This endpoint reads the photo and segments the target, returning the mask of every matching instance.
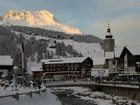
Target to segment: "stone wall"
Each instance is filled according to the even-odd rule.
[[[102,86],[102,91],[108,94],[112,94],[120,96],[122,96],[136,100],[140,102],[140,89],[138,88],[123,87],[109,86]]]

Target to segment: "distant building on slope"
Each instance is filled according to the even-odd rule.
[[[9,57],[11,56],[6,55],[2,56],[1,54],[0,59],[0,77],[4,77],[2,76],[7,77],[8,76],[12,77],[13,73],[12,75],[13,67],[13,58]]]
[[[41,60],[42,64],[42,71],[33,71],[33,78],[38,78],[42,76],[44,74],[45,76],[43,77],[52,79],[57,80],[69,79],[76,78],[85,78],[90,77],[91,73],[91,69],[93,65],[93,60],[91,58],[87,57],[77,57],[75,58],[70,58],[54,59],[47,59]]]

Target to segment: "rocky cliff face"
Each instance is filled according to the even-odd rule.
[[[77,34],[81,34],[80,30],[71,26],[60,23],[57,21],[56,20],[55,15],[50,12],[46,10],[32,11],[20,11],[14,10],[11,10],[7,11],[3,17],[4,19],[2,23],[0,24],[7,25],[16,25],[23,26],[38,27],[52,30],[66,32],[64,33]]]
[[[3,21],[3,17],[1,15],[0,17],[0,21]]]

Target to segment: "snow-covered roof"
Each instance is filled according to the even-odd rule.
[[[127,49],[134,55],[140,55],[140,45],[135,45],[137,46],[126,46]]]
[[[31,63],[30,61],[30,67],[29,67],[31,71],[43,71],[42,66],[42,64],[40,63],[33,62]]]
[[[47,59],[41,60],[42,63],[49,64],[56,64],[69,63],[80,63],[84,61],[84,60],[88,58],[86,57],[77,57],[73,58],[68,58],[54,59]]]
[[[119,58],[121,54],[124,47],[115,47],[115,58]]]
[[[13,64],[13,58],[10,57],[12,56],[3,55],[5,56],[0,56],[0,66],[4,65],[8,66],[12,66]]]
[[[105,63],[105,57],[97,57],[93,58],[93,65],[104,65]]]

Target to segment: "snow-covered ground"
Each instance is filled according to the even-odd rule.
[[[73,91],[71,95],[80,98],[81,100],[88,101],[92,104],[89,105],[140,105],[138,102],[131,99],[125,98],[127,97],[123,97],[112,95],[108,95],[102,92],[92,91],[88,88],[76,87],[63,87],[59,88],[52,88],[52,90],[48,88],[47,87],[47,91],[43,93],[42,91],[41,94],[32,93],[32,98],[28,95],[20,95],[20,97],[18,101],[14,98],[12,97],[8,97],[0,98],[0,105],[62,105],[62,103],[59,99],[59,97],[58,97],[54,94],[56,90],[61,92],[61,90],[71,90]],[[4,90],[3,88],[0,88],[0,96],[8,94],[11,94],[15,92],[8,89]],[[22,92],[27,92],[32,90],[33,92],[33,89],[28,88],[22,88],[17,91]],[[72,104],[66,104],[69,105],[74,105]],[[83,103],[80,104],[83,105]]]
[[[46,89],[48,90],[44,93],[39,94],[41,95],[34,93],[33,92],[32,98],[28,96],[30,95],[20,95],[20,99],[17,101],[15,98],[11,97],[0,98],[0,105],[61,105],[61,103],[58,99],[53,93],[52,95],[52,91],[50,89]],[[2,95],[7,94],[11,94],[14,92],[9,90],[3,90],[1,87],[0,92],[1,95],[4,94]],[[20,92],[22,91],[26,92],[24,91],[28,91],[31,89],[23,89],[21,90],[20,88]]]

